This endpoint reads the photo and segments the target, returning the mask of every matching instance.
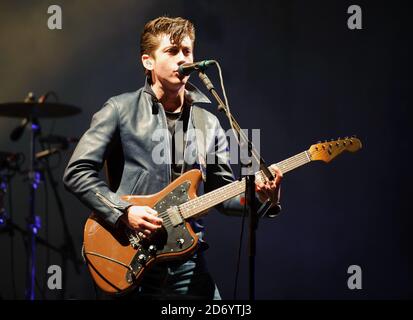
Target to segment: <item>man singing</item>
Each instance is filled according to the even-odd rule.
[[[197,106],[202,103],[210,103],[209,99],[188,81],[189,76],[183,76],[178,73],[178,67],[185,63],[192,63],[195,38],[195,29],[191,22],[182,18],[159,17],[147,23],[141,35],[140,49],[141,61],[146,73],[145,85],[139,90],[110,98],[93,117],[90,128],[85,132],[78,144],[64,174],[64,185],[108,224],[116,229],[122,223],[147,239],[162,226],[163,221],[151,207],[137,206],[121,199],[122,194],[146,195],[157,193],[186,171],[197,168],[204,172],[204,192],[210,192],[235,180],[230,166],[227,139],[217,118],[209,112]],[[201,220],[190,221],[192,227],[199,237],[198,251],[189,259],[155,264],[144,276],[137,289],[126,297],[158,299],[220,299],[220,294],[206,267],[203,252],[207,247],[204,241],[204,228]],[[202,142],[207,155],[215,157],[213,161],[191,163],[188,159],[188,131],[195,128],[205,132],[200,123],[215,134],[206,134]],[[272,167],[276,179],[256,184],[256,194],[261,202],[270,201],[277,209],[282,175],[278,168]],[[217,206],[218,210],[226,214],[241,214],[243,209],[238,196]],[[164,155],[166,161],[160,162],[154,155],[154,149],[162,140],[169,149]],[[98,173],[106,162],[108,183],[100,179]],[[154,132],[163,132],[163,137],[154,139]],[[180,135],[184,139],[174,139]]]

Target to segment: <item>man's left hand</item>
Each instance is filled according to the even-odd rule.
[[[265,181],[256,181],[256,191],[257,195],[261,202],[265,202],[270,200],[274,206],[279,203],[280,197],[280,193],[281,181],[283,177],[282,173],[278,167],[273,165],[270,167],[275,175],[274,179],[270,181],[268,179],[264,182]]]

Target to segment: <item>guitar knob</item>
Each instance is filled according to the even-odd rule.
[[[185,241],[183,238],[179,238],[178,240],[177,238],[177,244],[182,248],[183,245]]]
[[[146,259],[146,255],[142,254],[141,253],[138,257],[139,264],[140,263],[142,264],[145,263],[147,258]]]
[[[151,254],[152,254],[156,253],[157,249],[155,245],[150,245],[148,249]]]

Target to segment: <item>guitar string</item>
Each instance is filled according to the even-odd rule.
[[[198,198],[194,199],[194,201],[191,206],[188,207],[187,203],[181,205],[184,209],[192,211],[197,204],[196,202],[199,202],[199,206],[202,206],[202,209],[197,208],[195,211],[200,211],[204,210],[205,206],[220,199],[224,199],[224,202],[227,195],[224,191],[228,191],[226,190],[217,189],[219,190],[219,194],[214,194],[207,197],[212,200],[203,203],[203,201],[202,196]],[[283,167],[286,167],[288,164],[290,168],[292,163],[293,166],[296,166],[298,162],[299,164],[300,165],[309,162],[307,156],[305,152],[298,155],[292,157],[281,162],[280,163],[284,163]],[[231,184],[227,185],[231,192],[232,187],[233,188],[237,188]],[[238,195],[239,194],[237,190],[236,195]],[[261,171],[260,170],[257,174],[261,173]]]
[[[206,201],[200,202],[197,203],[199,204],[195,207],[191,207],[187,208],[185,214],[184,212],[184,217],[187,218],[191,217],[214,206],[215,205],[224,201],[240,193],[242,193],[242,189],[237,191],[236,191],[235,187],[232,191],[225,194],[217,194],[211,197]]]
[[[219,193],[212,194],[207,198],[201,198],[202,196],[191,200],[178,206],[181,208],[180,209],[188,210],[183,215],[185,219],[205,210],[208,209],[210,204],[221,200],[225,201],[227,196],[234,190],[237,186],[230,184],[224,187],[228,187],[229,188],[218,189],[212,192],[219,190]],[[326,152],[326,148],[322,150],[316,150],[311,153],[307,151],[302,152],[296,155],[286,159],[280,162],[276,165],[284,168],[284,173],[296,168],[311,161],[311,155]],[[172,222],[170,220],[168,212],[166,211],[159,214],[159,215],[167,220],[165,226],[168,227],[172,226]],[[229,189],[230,192],[225,193],[226,189]],[[258,174],[262,174],[261,170],[256,173]],[[187,204],[191,202],[190,206]],[[192,210],[195,213],[191,213]],[[238,195],[239,193],[235,194]]]
[[[321,150],[316,150],[311,153],[309,151],[305,151],[301,153],[282,161],[276,165],[284,168],[284,173],[296,168],[311,161],[311,155],[315,155],[319,153],[323,153],[327,150],[325,149]],[[226,198],[227,194],[224,194],[221,196],[215,194],[208,197],[210,200],[203,203],[201,199],[197,198],[196,200],[199,201],[199,207],[193,210],[195,205],[196,207],[196,202],[193,203],[191,207],[184,206],[188,203],[180,205],[185,209],[190,211],[194,211],[194,213],[188,212],[190,217],[198,212],[196,211],[201,212],[209,207],[210,204],[218,200]],[[260,170],[257,174],[262,173]]]
[[[222,189],[213,190],[214,194],[210,194],[207,198],[203,198],[199,197],[179,206],[188,212],[184,212],[184,218],[188,218],[213,206],[212,203],[220,203],[226,200],[243,192],[235,191],[233,190],[240,187],[229,183],[224,190]],[[286,172],[296,167],[309,162],[308,157],[305,151],[299,154],[282,161],[278,164],[285,168],[286,167],[288,169],[283,171]],[[225,192],[225,189],[230,189],[229,192]],[[263,173],[260,170],[257,174]],[[219,190],[219,194],[215,191]],[[187,204],[191,202],[190,206]],[[237,193],[234,195],[232,194]]]

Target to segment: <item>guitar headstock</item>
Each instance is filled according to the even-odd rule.
[[[340,139],[322,142],[312,145],[308,151],[312,161],[319,160],[326,162],[329,162],[344,151],[355,152],[359,150],[363,146],[360,140],[354,136],[355,137],[345,137],[344,139]]]

